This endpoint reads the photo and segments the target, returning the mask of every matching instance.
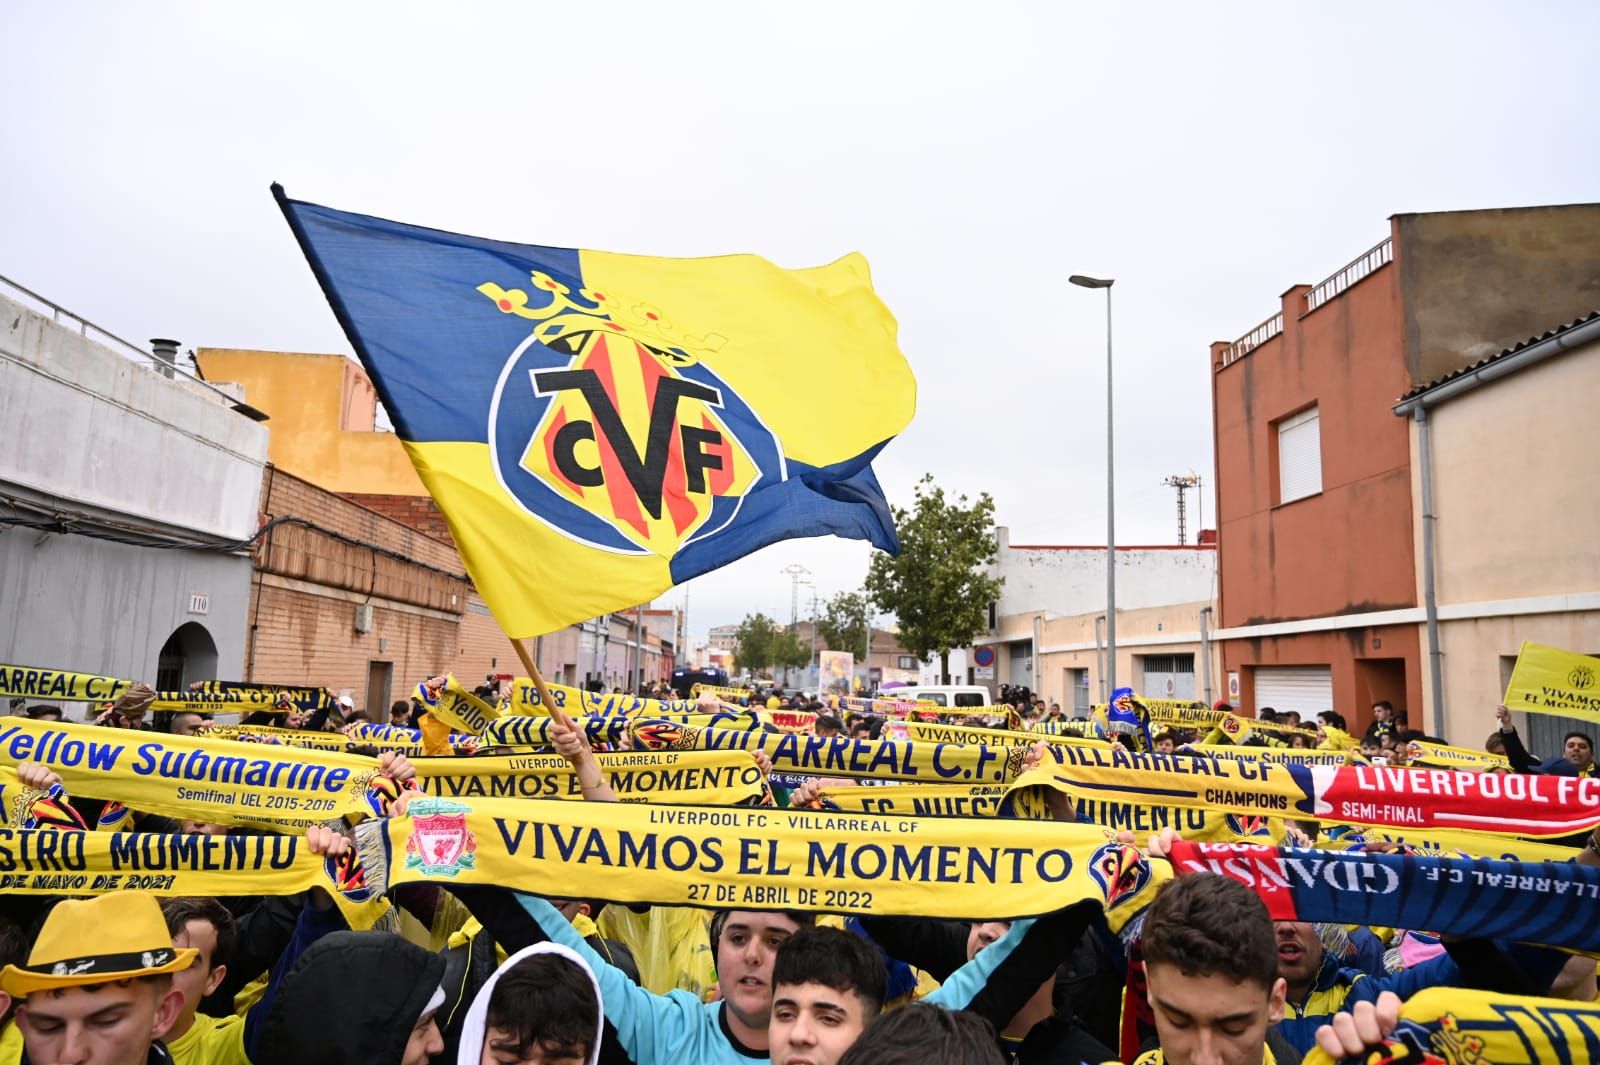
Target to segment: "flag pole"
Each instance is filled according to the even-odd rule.
[[[571,729],[575,727],[570,719],[555,702],[544,680],[523,640],[508,637],[535,686],[542,704],[547,710],[552,720],[564,724]]]

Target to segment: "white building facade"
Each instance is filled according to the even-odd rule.
[[[0,293],[0,419],[8,441],[0,450],[0,662],[140,679],[161,688],[201,679],[241,677],[252,569],[246,542],[257,532],[259,496],[269,431],[227,393],[185,376],[139,348],[88,339],[89,326],[75,319],[70,328],[56,321],[62,314]]]

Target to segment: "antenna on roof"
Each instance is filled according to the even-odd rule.
[[[1191,473],[1186,475],[1173,475],[1165,479],[1162,483],[1177,490],[1177,515],[1178,545],[1187,545],[1186,524],[1186,492],[1191,488],[1199,489],[1202,479],[1197,475]]]

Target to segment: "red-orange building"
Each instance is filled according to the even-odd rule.
[[[1593,309],[1600,272],[1600,204],[1395,215],[1382,242],[1317,285],[1293,285],[1282,295],[1280,311],[1236,341],[1211,345],[1219,554],[1219,630],[1214,632],[1229,693],[1250,712],[1262,706],[1311,712],[1338,709],[1359,730],[1370,720],[1370,703],[1387,698],[1424,730],[1425,658],[1417,559],[1421,516],[1413,513],[1411,432],[1393,410],[1396,399],[1423,383]]]

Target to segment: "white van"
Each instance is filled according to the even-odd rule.
[[[883,693],[881,697],[899,700],[931,702],[938,706],[961,707],[976,707],[992,705],[993,700],[986,689],[980,686],[911,686],[891,689]]]

